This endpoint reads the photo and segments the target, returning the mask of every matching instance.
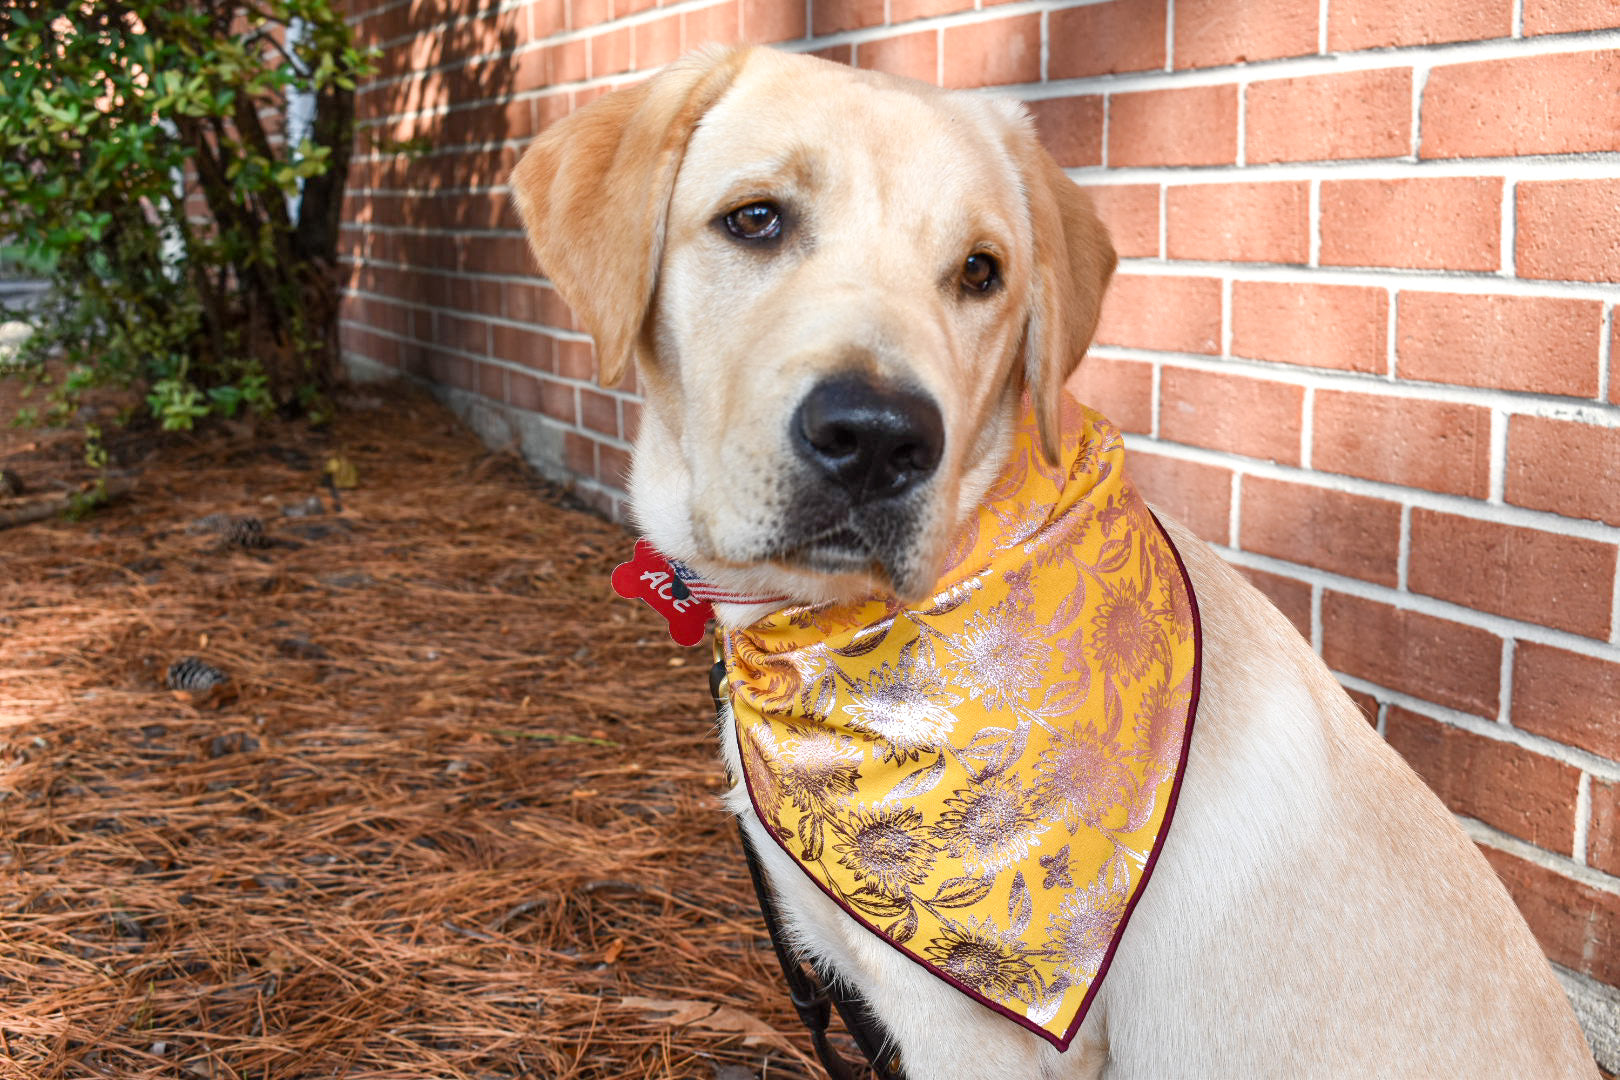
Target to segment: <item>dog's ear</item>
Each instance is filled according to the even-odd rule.
[[[606,94],[548,128],[534,140],[512,173],[510,185],[533,251],[546,274],[595,340],[602,382],[617,383],[633,359],[647,321],[663,246],[666,218],[674,180],[690,134],[703,115],[727,89],[746,57],[746,48],[711,48],[689,54],[640,84]]]
[[[1023,340],[1022,374],[1036,414],[1042,452],[1054,464],[1059,454],[1061,401],[1064,385],[1090,344],[1098,322],[1103,295],[1117,262],[1115,251],[1085,192],[1073,183],[1034,137],[1032,124],[1027,119],[1013,138],[1013,150],[1023,175],[1034,233],[1034,260],[1029,313]]]

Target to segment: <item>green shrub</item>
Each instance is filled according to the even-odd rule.
[[[316,411],[338,370],[336,242],[353,129],[354,85],[368,68],[333,0],[216,0],[6,0],[0,17],[0,256],[34,270],[53,284],[48,300],[28,318],[38,328],[9,366],[50,387],[56,417],[71,411],[82,391],[97,385],[138,386],[164,428],[188,428],[201,417],[250,410]],[[280,137],[290,97],[314,102],[306,129]],[[44,361],[59,357],[53,384]]]

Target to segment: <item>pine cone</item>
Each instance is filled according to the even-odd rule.
[[[179,701],[186,704],[205,705],[224,700],[235,695],[227,674],[195,657],[184,657],[170,665],[166,674],[165,684]]]
[[[260,518],[250,516],[232,517],[221,530],[225,545],[246,548],[262,548],[270,545]]]

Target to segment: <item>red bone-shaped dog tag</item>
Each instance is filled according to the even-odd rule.
[[[694,596],[679,579],[669,561],[644,539],[637,539],[631,560],[618,565],[612,573],[611,582],[615,592],[622,597],[643,600],[667,620],[671,637],[681,646],[694,646],[703,639],[707,621],[713,616],[713,608],[709,603]]]

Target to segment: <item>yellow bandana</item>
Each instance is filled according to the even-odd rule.
[[[972,997],[1066,1050],[1088,1007],[1164,840],[1177,795],[1197,699],[1199,659],[1196,605],[1174,546],[1123,474],[1124,441],[1104,417],[1066,401],[1062,470],[1041,459],[1032,414],[1026,411],[1013,456],[953,549],[933,598],[913,609],[881,597],[844,605],[788,608],[725,637],[726,662],[745,779],[759,819],[806,874],[847,912],[913,960]]]

